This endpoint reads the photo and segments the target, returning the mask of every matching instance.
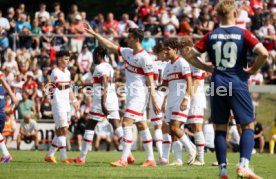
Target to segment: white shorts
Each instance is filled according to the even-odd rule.
[[[146,118],[144,117],[145,109],[146,111],[147,101],[143,102],[145,103],[137,102],[137,100],[133,99],[132,99],[127,102],[127,103],[125,112],[124,117],[126,117],[134,120],[134,123],[146,120]]]
[[[203,124],[204,116],[204,108],[200,107],[194,107],[190,108],[188,117],[187,124],[197,124],[195,123]]]
[[[69,127],[70,121],[70,112],[68,112],[65,110],[59,110],[56,108],[52,108],[53,116],[55,124],[55,126],[57,129],[60,128],[65,127]]]
[[[106,118],[105,117],[108,119],[115,119],[120,120],[119,110],[118,112],[118,110],[114,111],[110,111],[108,116],[106,117],[102,112],[102,111],[91,109],[93,110],[89,112],[89,117],[87,118],[101,122],[102,121]]]
[[[188,107],[186,110],[182,111],[180,109],[180,104],[178,105],[176,105],[172,107],[167,108],[166,114],[166,118],[165,122],[169,123],[172,120],[180,121],[181,122],[186,123],[188,115],[189,109]]]
[[[158,115],[155,114],[152,108],[150,109],[150,113],[151,125],[153,126],[162,125],[162,121],[164,118],[164,114],[163,113],[159,113]]]

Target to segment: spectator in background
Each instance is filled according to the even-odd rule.
[[[152,16],[148,16],[147,20],[147,24],[145,26],[145,30],[143,31],[148,31],[152,34],[150,35],[157,37],[162,35],[162,30],[156,18]]]
[[[86,23],[90,24],[89,23],[87,19],[87,15],[85,11],[81,11],[83,12],[80,12],[81,18],[82,16],[82,20],[85,24]]]
[[[81,74],[83,74],[89,72],[93,61],[92,57],[92,53],[89,50],[87,45],[83,45],[83,47],[81,53],[79,55],[77,60],[79,69]]]
[[[90,23],[92,28],[95,29],[99,30],[98,31],[101,35],[103,34],[103,30],[102,27],[104,23],[104,17],[102,13],[99,13]]]
[[[40,36],[42,33],[40,26],[39,28],[39,23],[37,19],[34,19],[33,22],[32,31],[31,31],[33,35],[37,35],[38,36],[34,36],[33,39],[35,46],[35,48],[39,48],[40,44]]]
[[[151,35],[150,31],[147,31],[143,34],[145,34],[145,36],[141,43],[141,44],[144,49],[145,50],[150,53],[153,51],[153,47],[157,44],[156,43],[155,39],[151,37]]]
[[[48,11],[46,11],[46,4],[42,3],[40,5],[40,10],[39,11],[35,13],[35,18],[42,17],[47,20],[50,19],[50,15]]]
[[[60,3],[59,2],[55,2],[53,6],[54,7],[54,11],[53,12],[52,11],[50,15],[52,20],[55,21],[57,20],[58,16],[58,15],[61,11]]]
[[[269,68],[267,72],[267,77],[265,79],[265,83],[269,85],[275,85],[276,83],[276,76],[274,72],[273,68]]]
[[[59,12],[57,16],[57,20],[54,22],[54,26],[57,30],[58,27],[61,27],[65,29],[69,29],[67,28],[68,24],[65,19],[65,14],[63,12]]]
[[[36,81],[35,81],[33,72],[32,71],[28,71],[26,74],[27,79],[22,88],[24,91],[28,93],[28,98],[32,100],[34,103],[35,101],[35,99],[37,95],[37,90],[38,86]]]
[[[203,35],[211,31],[213,31],[214,27],[214,22],[210,19],[210,15],[208,14],[204,14],[202,18],[202,20],[199,24],[198,30],[201,32],[198,34]]]
[[[21,150],[20,149],[21,140],[25,141],[25,143],[30,144],[34,139],[35,143],[35,148],[37,151],[39,142],[38,139],[38,128],[37,124],[35,120],[31,119],[31,116],[26,114],[25,116],[24,114],[24,119],[21,124],[20,126],[19,133],[17,137],[17,150]]]
[[[143,0],[143,5],[139,7],[138,12],[138,14],[139,20],[141,24],[145,21],[146,21],[146,17],[150,12],[151,8],[150,4],[150,0]]]
[[[11,50],[10,49],[8,53],[7,51],[7,62],[6,60],[2,66],[2,70],[10,69],[13,74],[15,75],[19,73],[19,71],[17,63],[15,60],[15,53]]]
[[[109,39],[113,39],[113,37],[118,35],[118,21],[114,19],[114,17],[113,13],[109,12],[107,15],[107,19],[104,23],[102,27],[104,33],[104,37],[105,36]]]
[[[27,27],[28,30],[31,30],[31,25],[27,20],[27,16],[25,14],[21,14],[19,18],[19,20],[16,24],[16,29],[19,34],[23,29],[25,27]]]
[[[44,100],[41,106],[41,109],[42,119],[53,119],[53,116],[51,106],[51,99],[50,95],[46,95],[44,98]]]
[[[2,10],[0,10],[0,25],[5,31],[9,31],[10,28],[10,24],[7,18],[3,17],[2,16]]]
[[[83,45],[83,43],[85,39],[85,37],[79,36],[80,35],[85,35],[85,31],[82,29],[84,29],[82,19],[80,15],[78,13],[75,18],[75,22],[71,25],[70,29],[72,34],[74,35],[79,35],[76,37],[73,37],[72,36],[70,45],[72,52],[76,52],[80,53]]]
[[[11,104],[11,100],[10,96],[6,96],[6,105],[4,111],[6,115],[6,120],[4,128],[2,132],[2,136],[4,137],[6,146],[9,147],[9,146],[13,139],[15,130],[16,130],[16,124],[14,120],[14,116],[13,109]]]
[[[32,34],[30,30],[29,31],[28,27],[24,26],[22,30],[19,34],[19,44],[20,48],[23,47],[24,47],[29,50],[30,49],[32,48],[32,44],[33,40],[31,36],[28,36]]]
[[[180,24],[180,30],[178,34],[180,36],[188,36],[192,34],[193,30],[193,29],[190,24],[191,24],[191,22],[188,16],[184,16]]]
[[[28,71],[31,60],[31,54],[28,52],[26,47],[24,46],[20,46],[20,50],[18,50],[16,55],[19,69],[22,74],[24,74]]]
[[[23,74],[19,73],[17,75],[16,73],[15,79],[11,84],[11,86],[16,96],[19,101],[22,100],[22,87],[25,82],[23,80],[22,75]]]
[[[263,149],[264,149],[265,142],[263,134],[263,128],[261,123],[256,121],[255,119],[255,125],[254,134],[255,144],[254,148],[259,148],[259,152],[262,153],[263,153]]]
[[[6,31],[4,30],[2,26],[0,26],[0,52],[4,52],[9,46],[9,40],[8,40]]]
[[[214,125],[211,120],[210,118],[207,123],[207,121],[206,121],[203,127],[203,131],[205,140],[205,150],[208,151],[209,151],[209,150],[213,152],[215,147],[214,146],[214,140],[215,136]]]
[[[251,30],[253,33],[257,33],[255,32],[258,31],[261,27],[263,25],[264,19],[262,12],[262,7],[259,6],[256,10],[254,15],[251,18],[252,25],[251,26]]]
[[[26,19],[29,23],[30,21],[30,14],[26,11],[25,6],[25,4],[21,3],[16,11],[17,15],[17,19],[19,19],[22,14],[26,15]]]
[[[33,101],[29,99],[28,98],[29,94],[25,91],[23,91],[22,97],[23,99],[19,102],[18,109],[18,119],[22,120],[24,116],[32,116],[35,112],[35,106]]]
[[[274,124],[270,130],[270,137],[269,146],[269,150],[270,154],[274,154],[274,151],[276,139],[276,119],[275,117]]]
[[[164,30],[164,34],[165,36],[169,36],[171,34],[175,34],[176,32],[179,28],[179,21],[175,15],[174,14],[172,10],[168,10],[170,11],[167,13],[162,14],[161,17],[161,25],[163,26]]]
[[[262,85],[264,81],[264,79],[263,75],[259,69],[256,74],[251,75],[249,79],[249,84],[254,85]]]
[[[109,151],[113,136],[113,129],[111,125],[108,121],[109,120],[104,119],[103,121],[97,123],[96,127],[95,128],[96,139],[95,144],[95,151],[98,151],[101,141],[104,140],[106,142],[107,148],[106,146],[106,151]]]
[[[65,50],[67,49],[67,44],[69,40],[68,39],[64,34],[64,29],[62,27],[58,27],[57,29],[56,27],[56,37],[55,35],[51,42],[53,47],[54,47],[56,51]]]
[[[80,14],[78,10],[78,6],[76,4],[72,4],[71,7],[71,11],[68,15],[68,20],[70,24],[74,23],[76,20],[77,15],[81,15]]]
[[[8,13],[7,18],[9,22],[10,26],[10,29],[7,31],[8,35],[8,36],[10,47],[11,49],[13,46],[13,39],[12,35],[16,32],[16,22],[14,9],[15,8],[11,7],[8,9]]]

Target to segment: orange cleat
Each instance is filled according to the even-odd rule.
[[[70,163],[74,163],[74,159],[68,159],[68,158],[64,160],[61,160],[61,163],[69,164]]]
[[[127,159],[128,164],[133,164],[135,161],[135,159],[133,155],[131,154],[130,154]]]
[[[55,157],[54,156],[50,156],[46,155],[44,158],[44,161],[51,163],[57,163]]]
[[[109,163],[111,164],[111,166],[116,167],[127,167],[128,166],[128,162],[121,158],[121,159],[118,160],[114,162]]]
[[[236,171],[239,178],[240,177],[250,179],[261,179],[263,178],[257,175],[250,169],[242,168],[243,167],[238,167]]]
[[[87,162],[84,160],[80,159],[80,157],[76,157],[78,158],[73,159],[73,162],[80,165],[83,165]]]
[[[156,163],[155,160],[148,160],[144,162],[141,166],[142,167],[156,167]]]

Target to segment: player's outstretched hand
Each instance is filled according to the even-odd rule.
[[[103,112],[105,116],[109,115],[109,111],[107,109],[105,105],[103,105],[102,108],[102,112]]]
[[[14,105],[17,106],[18,106],[19,102],[16,96],[14,94],[11,98]]]
[[[155,102],[153,102],[153,109],[155,114],[158,115],[161,111],[161,110],[157,103]]]
[[[258,71],[256,70],[254,70],[253,65],[252,67],[244,68],[243,69],[246,73],[250,74],[254,74]]]
[[[90,25],[86,22],[83,23],[83,24],[85,32],[90,34],[93,35],[95,34],[95,32]]]
[[[189,103],[188,99],[183,99],[183,101],[182,101],[180,106],[180,110],[183,111],[186,109],[187,109],[188,105],[188,101]]]

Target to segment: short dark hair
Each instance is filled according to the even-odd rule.
[[[133,37],[137,39],[138,38],[141,43],[144,37],[144,31],[138,28],[129,28],[128,32],[133,34]]]
[[[56,58],[63,58],[61,57],[68,56],[69,58],[70,54],[69,51],[65,50],[62,50],[58,52],[57,51]]]
[[[102,59],[103,58],[109,53],[107,53],[107,49],[102,46],[99,46],[95,48],[93,52],[93,56],[95,55],[99,55]]]
[[[156,53],[160,53],[164,48],[164,44],[160,42],[156,44],[153,48],[153,52]]]
[[[170,39],[166,39],[164,42],[164,46],[167,47],[169,47],[174,49],[178,49],[179,47],[179,41],[178,43],[177,39],[168,38]]]

